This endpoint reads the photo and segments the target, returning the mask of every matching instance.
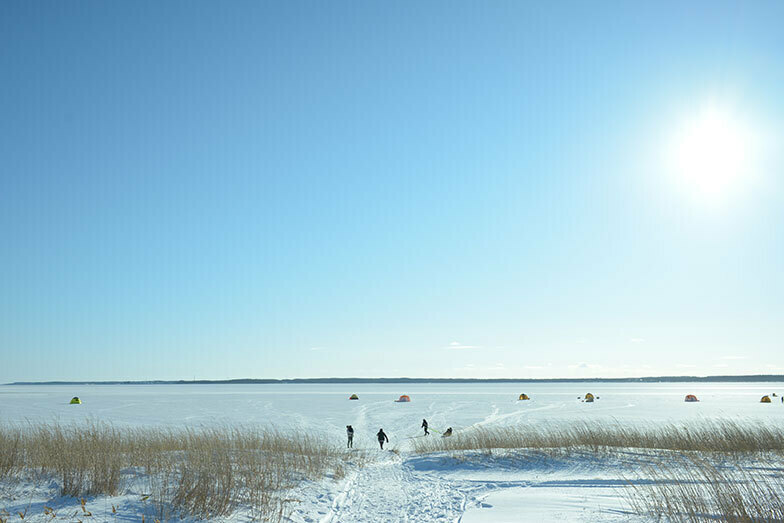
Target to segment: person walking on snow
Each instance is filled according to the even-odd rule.
[[[352,426],[347,424],[346,429],[347,437],[348,439],[347,444],[347,448],[353,448],[353,444],[354,430]]]
[[[424,420],[423,418],[421,427],[424,429],[424,435],[429,435],[428,428],[428,423],[425,418]]]
[[[380,445],[380,447],[383,451],[383,446],[385,441],[387,442],[390,440],[384,432],[382,428],[381,428],[377,434],[378,441]]]

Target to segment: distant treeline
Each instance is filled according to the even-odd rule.
[[[257,379],[251,378],[220,380],[163,380],[141,381],[57,381],[35,382],[14,382],[9,385],[144,385],[213,384],[357,384],[444,383],[448,384],[457,383],[580,383],[599,382],[632,383],[687,382],[784,382],[784,375],[734,375],[732,376],[667,376],[624,378],[554,378],[544,379],[522,378],[493,378],[489,379],[467,378],[307,378],[281,379]]]

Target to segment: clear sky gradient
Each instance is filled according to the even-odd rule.
[[[30,380],[342,377],[607,377],[670,374],[784,373],[784,2],[390,2],[8,1],[0,6],[0,382]],[[742,135],[746,145],[731,184],[719,185],[713,171],[725,169],[724,155],[695,180],[671,159],[672,143],[712,108],[722,112],[730,136]],[[737,140],[730,138],[715,148],[732,149]]]

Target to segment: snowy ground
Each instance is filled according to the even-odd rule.
[[[325,521],[451,521],[478,522],[503,521],[553,521],[566,519],[570,521],[613,521],[630,519],[627,506],[620,497],[619,489],[625,488],[627,482],[619,473],[624,470],[615,458],[609,463],[593,463],[590,457],[584,456],[556,459],[530,452],[518,453],[513,452],[491,458],[479,453],[469,453],[462,459],[440,454],[423,456],[389,454],[377,463],[360,470],[334,499],[331,509],[318,520]],[[294,521],[308,521],[308,514],[293,514]]]
[[[419,423],[425,417],[438,432],[451,425],[457,432],[475,426],[507,426],[572,424],[576,421],[597,420],[608,423],[646,425],[704,419],[728,419],[749,423],[784,424],[784,403],[759,404],[761,395],[784,392],[784,383],[660,384],[592,384],[314,385],[0,386],[0,423],[83,423],[87,418],[121,426],[151,426],[198,427],[220,425],[265,426],[317,435],[341,447],[345,445],[345,424],[356,428],[355,454],[368,457],[366,466],[349,466],[346,477],[302,484],[291,495],[292,522],[382,521],[461,521],[469,523],[492,521],[618,521],[634,519],[625,502],[629,478],[636,477],[643,466],[666,459],[666,455],[632,451],[601,459],[586,454],[555,458],[533,452],[494,453],[490,458],[480,453],[466,453],[458,459],[444,454],[418,455],[411,452],[413,438],[420,437]],[[0,485],[0,508],[14,514],[27,510],[27,520],[46,519],[44,506],[52,507],[61,519],[84,513],[77,500],[56,497],[57,484],[30,484]],[[87,500],[93,520],[137,519],[140,513],[152,514],[143,499],[144,487],[132,484],[122,496]],[[389,450],[379,451],[373,434],[381,427],[390,435]],[[590,391],[601,399],[592,404],[581,403],[577,398]],[[683,403],[685,394],[697,394],[701,403]],[[251,515],[240,512],[228,519],[235,521],[249,520]],[[401,394],[411,395],[412,403],[393,402]],[[81,397],[83,405],[67,405],[72,395]],[[525,391],[533,400],[521,402],[515,398]],[[358,393],[360,401],[348,401],[350,393]],[[782,463],[769,463],[770,468],[781,467]]]

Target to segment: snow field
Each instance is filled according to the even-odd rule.
[[[630,478],[639,478],[641,469],[671,460],[668,453],[629,451],[597,458],[591,454],[555,457],[531,451],[463,452],[458,458],[444,453],[417,455],[412,452],[414,438],[422,438],[421,419],[426,418],[435,432],[451,426],[457,433],[475,427],[553,427],[587,421],[641,427],[664,424],[728,418],[738,423],[784,425],[784,406],[775,398],[773,404],[759,404],[761,395],[784,392],[783,383],[673,383],[655,384],[615,383],[533,384],[189,385],[68,386],[0,386],[0,424],[105,422],[117,427],[159,426],[172,428],[225,426],[270,427],[283,433],[307,433],[339,448],[345,448],[345,424],[355,428],[353,459],[348,457],[345,477],[303,482],[290,491],[287,519],[295,522],[450,521],[612,521],[639,520],[626,503]],[[59,519],[81,511],[78,500],[56,497],[57,485],[47,482],[0,486],[0,508],[12,514],[27,510],[27,521],[46,520],[44,505],[56,508]],[[145,513],[144,486],[132,483],[121,496],[90,499],[86,502],[96,520],[111,521]],[[382,427],[390,437],[389,450],[380,451],[374,435]],[[225,521],[250,521],[254,515],[240,509]],[[772,461],[762,466],[769,474],[780,475],[782,464]],[[582,403],[579,398],[589,391],[601,398],[592,404]],[[702,400],[698,403],[683,403],[684,395],[694,393]],[[410,394],[412,403],[394,403],[400,394]],[[72,396],[79,396],[85,403],[73,406],[67,404]],[[521,391],[531,395],[531,401],[516,400]],[[348,401],[351,393],[358,393],[360,401]]]

